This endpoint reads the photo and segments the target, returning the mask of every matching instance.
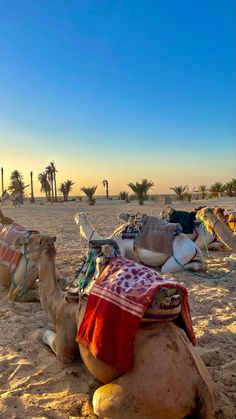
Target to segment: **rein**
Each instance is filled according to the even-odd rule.
[[[221,279],[227,276],[233,271],[236,269],[235,267],[234,267],[227,272],[223,274],[215,276],[206,275],[198,274],[197,272],[193,272],[193,271],[187,268],[183,265],[176,259],[174,255],[172,255],[177,264],[182,267],[183,271],[185,271],[201,278],[209,280],[216,280]]]
[[[19,287],[19,292],[18,290],[17,295],[20,297],[18,298],[23,298],[25,294],[25,286],[27,273],[29,260],[29,253],[36,251],[49,249],[51,249],[47,247],[43,248],[38,248],[30,250],[29,251],[26,247],[26,244],[24,244],[24,248],[23,255],[25,259],[25,268],[23,280]],[[11,284],[13,288],[16,288],[16,285],[14,279],[14,272],[12,272],[11,280]]]

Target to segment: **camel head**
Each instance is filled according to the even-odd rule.
[[[55,256],[56,252],[55,245],[56,237],[49,236],[44,234],[31,234],[30,236],[26,235],[23,235],[16,240],[14,246],[16,248],[20,248],[22,253],[30,260],[34,261],[35,263],[39,262],[41,255]]]
[[[204,224],[206,228],[211,234],[215,234],[214,228],[216,223],[219,221],[217,216],[214,210],[214,208],[206,207],[201,208],[196,214],[196,219],[200,219]]]
[[[78,226],[83,223],[87,223],[88,221],[88,213],[86,212],[80,212],[79,214],[79,212],[75,214],[74,219],[75,222]]]

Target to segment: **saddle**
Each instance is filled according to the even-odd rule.
[[[103,273],[105,269],[114,258],[120,255],[120,251],[116,242],[112,239],[104,239],[100,240],[91,240],[90,244],[90,248],[79,270],[77,271],[75,280],[67,291],[67,301],[79,301],[83,297],[88,297],[97,279]],[[142,321],[148,322],[168,320],[170,321],[176,319],[181,312],[182,296],[181,290],[174,286],[170,287],[163,284],[163,287],[159,288],[153,298],[142,317]],[[157,273],[153,271],[154,277]]]

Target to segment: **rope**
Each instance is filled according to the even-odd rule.
[[[206,237],[206,229],[205,225],[201,219],[201,223],[203,234],[204,242],[206,250],[207,256],[210,257],[211,257],[210,252],[209,253]]]
[[[26,249],[24,246],[24,250],[25,264],[25,268],[23,280],[20,286],[19,287],[19,292],[18,290],[17,295],[20,297],[18,298],[23,298],[25,294],[25,287],[27,271],[28,268],[29,258],[28,258]],[[17,288],[16,287],[14,279],[14,272],[12,272],[12,284],[13,288]]]
[[[50,248],[38,248],[30,250],[26,249],[26,247],[24,244],[24,253],[23,253],[25,260],[25,268],[23,280],[20,286],[19,285],[19,290],[16,294],[20,297],[18,298],[23,298],[25,294],[25,287],[27,272],[29,260],[29,253],[40,250],[48,249]],[[16,288],[16,286],[14,278],[14,272],[12,272],[11,279],[11,283],[13,288]]]
[[[185,266],[180,263],[175,257],[176,256],[172,255],[174,259],[178,264],[178,265],[182,267],[183,270],[188,272],[192,274],[193,275],[206,279],[211,280],[216,280],[221,279],[227,276],[233,271],[236,269],[235,267],[230,270],[227,272],[223,274],[216,276],[208,276],[200,274],[189,269],[185,268]]]
[[[75,278],[77,279],[82,271],[85,265],[87,258],[87,256],[84,256],[82,263],[80,267],[75,273]]]
[[[87,286],[89,276],[95,272],[95,262],[94,264],[95,253],[91,250],[89,250],[89,251],[83,266],[85,266],[86,263],[88,263],[88,266],[85,273],[82,278],[78,281],[80,288],[83,289]],[[80,267],[80,272],[82,272],[82,270]]]

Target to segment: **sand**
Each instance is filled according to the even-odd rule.
[[[39,303],[18,303],[9,301],[6,291],[1,290],[0,327],[0,419],[20,419],[95,418],[91,404],[92,394],[99,385],[79,360],[71,365],[62,365],[50,350],[42,342],[42,336],[48,325],[47,319]],[[204,360],[216,384],[216,419],[227,419],[236,418],[236,314],[235,281],[235,271],[220,280],[206,280],[185,272],[168,275],[188,287],[194,328],[197,336],[197,344],[201,351]],[[110,235],[119,224],[117,216],[121,211],[132,211],[141,210],[151,215],[158,215],[164,203],[148,202],[141,208],[134,202],[127,204],[114,200],[109,201],[97,200],[95,207],[88,207],[85,202],[71,202],[40,205],[40,200],[34,204],[26,203],[19,208],[3,207],[4,214],[9,216],[19,223],[29,227],[34,227],[45,233],[57,236],[57,265],[63,275],[72,278],[87,249],[87,245],[84,239],[80,239],[79,232],[73,218],[76,211],[88,211],[91,222],[100,234],[105,236]],[[204,251],[210,272],[218,275],[231,267],[222,259],[231,252],[224,250],[211,253],[208,258]],[[208,205],[220,205],[225,208],[234,209],[236,204],[234,199],[221,198],[215,201],[204,201]],[[202,205],[199,200],[191,203],[174,202],[175,209],[193,210],[194,206]]]

